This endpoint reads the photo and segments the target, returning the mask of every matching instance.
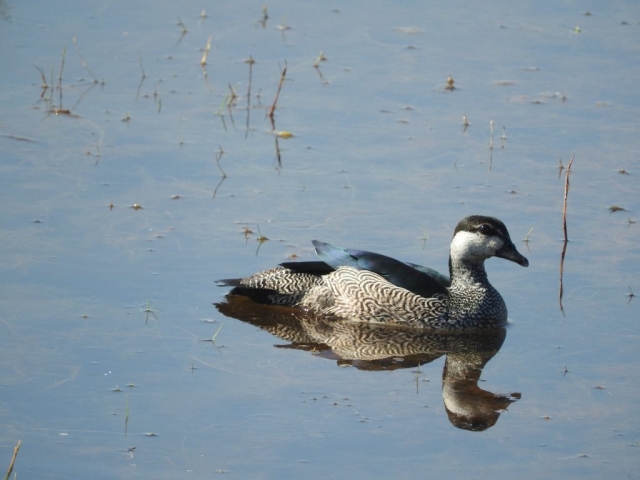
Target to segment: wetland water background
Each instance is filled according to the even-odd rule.
[[[210,478],[223,473],[236,478],[417,478],[430,474],[463,479],[515,475],[524,478],[621,478],[638,474],[640,378],[638,299],[627,295],[639,291],[638,196],[640,7],[632,2],[557,2],[427,5],[422,2],[268,3],[269,18],[262,23],[262,3],[201,4],[189,2],[67,2],[58,4],[0,1],[0,183],[1,189],[0,464],[8,465],[16,441],[23,440],[15,467],[19,478]],[[223,316],[212,306],[226,294],[213,280],[245,275],[292,258],[312,258],[311,238],[374,251],[446,271],[448,243],[457,220],[474,212],[500,217],[531,264],[528,270],[500,260],[488,261],[489,276],[507,302],[512,323],[500,352],[483,369],[481,388],[523,395],[485,432],[460,431],[448,421],[442,401],[442,358],[416,368],[374,372],[358,370],[309,353],[273,346],[285,343],[252,326]],[[564,313],[558,307],[564,178],[557,168],[574,154],[568,208],[569,243],[564,268]],[[288,70],[275,113],[276,130],[294,133],[293,138],[276,138],[264,113],[274,98],[284,61]],[[250,118],[247,125],[248,57],[253,57]],[[200,60],[211,35],[205,78]],[[448,75],[455,79],[455,91],[445,90]],[[239,96],[228,109],[231,89]]]

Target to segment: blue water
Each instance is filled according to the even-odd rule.
[[[628,293],[640,293],[638,232],[638,56],[640,9],[634,3],[559,2],[428,5],[421,2],[336,4],[284,2],[268,3],[268,21],[262,26],[262,4],[243,2],[209,6],[180,2],[67,2],[57,5],[4,1],[0,3],[0,207],[0,270],[1,463],[8,466],[16,441],[23,440],[14,469],[19,478],[210,478],[222,473],[238,478],[413,478],[436,475],[459,479],[517,475],[528,478],[626,477],[638,473],[639,404],[638,301]],[[247,324],[220,315],[213,305],[227,293],[213,284],[216,279],[246,275],[297,256],[312,259],[311,238],[379,252],[446,271],[448,243],[458,219],[472,213],[494,215],[505,221],[517,246],[531,261],[528,269],[496,259],[487,263],[490,278],[506,300],[512,322],[502,349],[483,369],[481,388],[494,392],[521,394],[491,429],[469,433],[450,424],[442,401],[442,357],[422,367],[375,372],[337,366],[336,361],[302,351],[273,347],[287,343]],[[558,302],[564,180],[557,169],[574,155],[568,204],[569,243],[564,268],[564,316]],[[273,101],[285,61],[288,69],[275,114],[276,130],[292,132],[295,137],[276,139],[264,114]],[[249,128],[247,124],[248,56],[253,58]],[[209,36],[212,40],[205,74],[200,63]],[[225,179],[214,161],[221,147]],[[328,59],[319,63],[322,79],[313,65],[321,51]],[[232,88],[239,97],[227,108]],[[450,75],[457,89],[445,90]]]

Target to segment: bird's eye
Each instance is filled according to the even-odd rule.
[[[487,224],[482,224],[478,226],[478,231],[483,234],[486,235],[492,234],[492,228]]]

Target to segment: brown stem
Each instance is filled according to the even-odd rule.
[[[565,184],[563,208],[563,226],[564,238],[563,247],[561,255],[560,270],[559,302],[560,309],[564,316],[565,313],[562,302],[564,290],[563,285],[563,279],[564,261],[566,253],[568,240],[566,216],[567,210],[567,202],[570,185],[569,179],[571,167],[574,160],[574,156],[572,156],[565,172]]]
[[[274,113],[276,109],[276,106],[282,86],[286,77],[287,65],[285,60],[285,65],[281,72],[280,80],[278,86],[274,101],[268,113],[272,125],[272,129],[275,130],[275,126]]]
[[[566,169],[565,178],[564,202],[563,205],[563,221],[564,241],[568,243],[567,228],[566,218],[567,208],[567,202],[570,185],[569,177],[572,164],[574,160],[574,156],[572,156],[568,165]]]
[[[6,474],[5,479],[9,478],[12,472],[17,455],[21,445],[21,440],[19,440],[16,446],[15,446],[12,458]]]

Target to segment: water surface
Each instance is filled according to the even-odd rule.
[[[270,2],[264,23],[262,5],[243,2],[211,6],[182,2],[74,2],[38,6],[4,0],[0,5],[1,108],[0,113],[1,281],[2,457],[7,466],[17,440],[23,441],[15,466],[18,478],[209,478],[223,473],[238,478],[415,478],[431,474],[463,479],[501,476],[602,478],[630,476],[638,472],[638,301],[627,294],[640,291],[638,233],[638,57],[640,10],[634,3],[559,2],[430,5],[387,2],[344,4]],[[457,220],[473,212],[500,217],[531,264],[528,270],[496,259],[488,262],[489,277],[508,303],[511,321],[503,347],[483,368],[480,386],[490,392],[522,394],[489,430],[474,433],[453,427],[442,404],[443,357],[417,368],[368,371],[303,351],[275,347],[286,343],[251,325],[222,316],[213,305],[226,294],[213,280],[245,275],[292,258],[312,258],[311,238],[374,251],[446,271],[448,243]],[[568,203],[569,244],[564,269],[564,315],[558,305],[564,177],[560,170],[575,154]],[[288,68],[275,113],[276,131],[293,132],[293,138],[277,138],[267,117],[285,63]],[[200,60],[211,36],[205,74]],[[457,89],[446,90],[449,75]]]

